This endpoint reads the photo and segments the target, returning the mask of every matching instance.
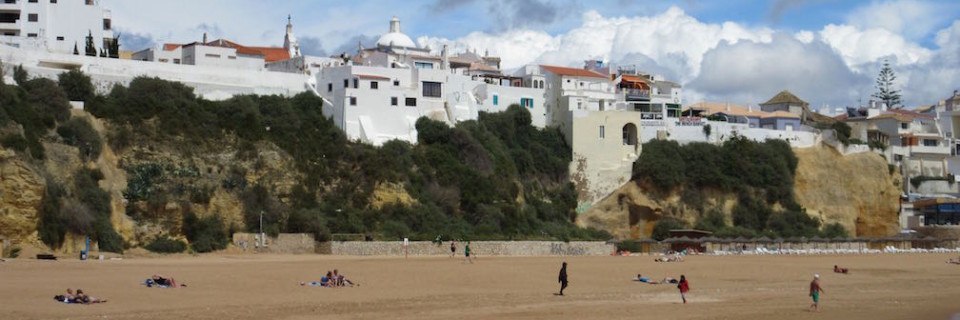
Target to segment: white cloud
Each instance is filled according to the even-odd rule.
[[[857,8],[847,14],[846,19],[847,23],[862,29],[882,28],[893,33],[898,34],[910,39],[918,39],[927,35],[946,22],[950,20],[950,16],[943,13],[958,9],[955,5],[944,2],[937,2],[910,0],[900,0],[898,1],[875,1],[868,5]]]
[[[854,26],[829,24],[819,32],[820,39],[835,49],[844,59],[848,65],[854,68],[865,63],[871,63],[885,57],[894,56],[898,64],[913,64],[922,62],[929,58],[931,54],[929,50],[906,40],[901,36],[884,29],[874,28],[876,29],[861,30]]]
[[[443,38],[427,37],[421,37],[416,40],[421,47],[428,46],[433,50],[438,52],[446,44],[451,53],[455,53],[475,50],[482,54],[489,50],[490,55],[497,55],[501,57],[501,66],[506,69],[510,69],[522,66],[536,60],[545,52],[558,49],[561,38],[549,35],[545,32],[522,29],[515,29],[495,35],[479,32],[474,32],[460,38],[452,40]]]
[[[851,71],[840,57],[828,46],[820,41],[806,44],[787,34],[777,34],[770,43],[744,42],[734,44],[723,44],[703,56],[703,67],[698,77],[689,83],[689,89],[713,100],[721,100],[754,105],[764,102],[782,90],[788,90],[818,107],[820,103],[840,104],[854,102],[860,94],[856,88],[870,84],[870,79]]]
[[[815,34],[813,32],[805,30],[803,30],[794,34],[794,37],[798,40],[806,44],[808,44],[812,42],[815,38]]]

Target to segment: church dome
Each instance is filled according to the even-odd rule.
[[[417,47],[413,40],[408,36],[402,33],[400,27],[400,21],[395,15],[390,23],[390,31],[379,38],[376,46],[389,47],[417,48]]]

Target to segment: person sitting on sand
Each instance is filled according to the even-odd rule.
[[[849,271],[849,269],[847,268],[841,268],[836,265],[834,267],[834,272],[837,273],[847,274]]]
[[[85,294],[82,289],[77,289],[76,291],[75,300],[80,301],[80,303],[87,304],[103,303],[107,302],[107,300],[91,296]]]
[[[326,275],[321,278],[321,286],[327,287],[331,287],[332,285],[332,272],[330,271],[328,271]]]
[[[331,283],[333,287],[339,287],[343,286],[342,277],[339,273],[338,269],[334,269],[330,278]]]
[[[54,298],[55,301],[66,303],[82,303],[81,301],[77,300],[76,296],[73,291],[72,289],[68,288],[66,290],[66,295],[56,295]]]
[[[359,286],[359,284],[352,281],[348,279],[341,273],[335,276],[335,278],[338,284],[338,286],[347,286],[351,287],[355,286]],[[337,270],[334,270],[334,274],[338,274],[337,273]]]

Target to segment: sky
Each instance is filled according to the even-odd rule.
[[[474,50],[500,56],[505,70],[529,64],[546,64],[581,67],[584,60],[600,60],[620,66],[630,66],[684,84],[684,104],[706,101],[756,105],[787,89],[810,103],[812,108],[865,105],[875,91],[875,78],[886,61],[897,75],[895,85],[902,90],[904,105],[909,108],[934,104],[960,89],[960,1],[895,0],[891,1],[770,0],[676,0],[446,0],[366,1],[291,0],[279,1],[237,0],[175,0],[155,1],[101,0],[99,4],[112,11],[114,30],[120,32],[122,50],[138,50],[161,43],[183,43],[201,40],[204,33],[211,39],[225,38],[253,46],[282,46],[288,14],[292,20],[304,54],[325,56],[344,52],[355,53],[358,42],[369,48],[387,30],[391,16],[400,17],[403,31],[420,45],[437,50],[446,44],[455,51]]]

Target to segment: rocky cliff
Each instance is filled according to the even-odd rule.
[[[822,224],[839,223],[852,235],[863,236],[883,236],[895,233],[898,228],[899,194],[900,177],[898,172],[891,173],[885,160],[877,154],[866,153],[843,156],[830,146],[825,146],[793,150],[799,160],[794,179],[794,191],[797,202],[812,216],[819,219]],[[682,189],[667,196],[657,196],[648,191],[650,186],[640,185],[631,181],[578,217],[578,223],[585,227],[594,227],[607,230],[619,238],[644,238],[650,236],[655,222],[665,216],[676,217],[691,224],[700,216],[699,212],[684,204]],[[738,195],[704,189],[706,207],[719,208],[725,214],[729,225],[731,209],[737,204]]]

